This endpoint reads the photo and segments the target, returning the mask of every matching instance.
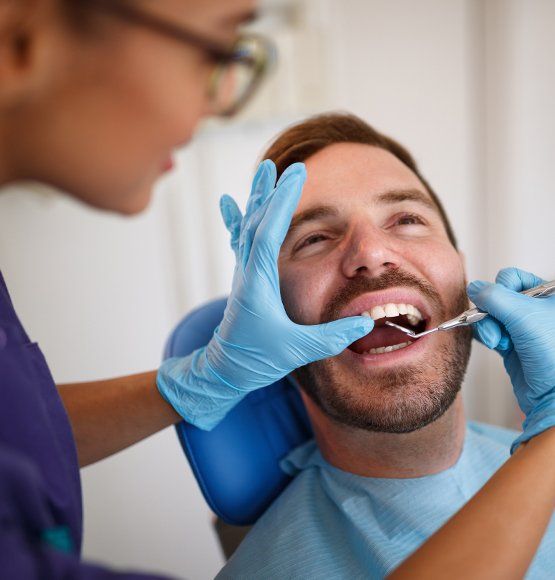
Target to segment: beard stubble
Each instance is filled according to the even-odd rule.
[[[462,385],[471,351],[472,331],[468,326],[446,333],[446,339],[435,352],[429,354],[424,361],[393,369],[376,369],[362,370],[345,367],[336,357],[312,363],[296,370],[294,375],[303,389],[330,419],[341,424],[370,431],[389,433],[408,433],[422,428],[441,417],[453,403]],[[464,283],[459,290],[446,306],[433,286],[410,274],[397,270],[391,270],[376,278],[358,277],[336,293],[324,308],[321,322],[336,320],[341,309],[355,298],[365,293],[401,286],[415,288],[429,300],[442,320],[455,316],[469,307]]]

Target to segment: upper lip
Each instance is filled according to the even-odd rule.
[[[359,315],[363,312],[369,311],[375,306],[382,306],[389,303],[398,304],[411,304],[417,308],[421,313],[426,322],[431,318],[431,308],[418,291],[402,287],[400,288],[393,288],[381,291],[372,292],[361,295],[357,297],[340,310],[340,318]]]

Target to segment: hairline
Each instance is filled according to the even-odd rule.
[[[341,112],[332,112],[316,115],[290,126],[281,132],[267,147],[263,156],[276,162],[278,178],[291,162],[306,162],[315,155],[333,145],[344,143],[360,144],[378,148],[390,153],[405,165],[418,179],[420,184],[429,195],[435,205],[450,243],[454,248],[458,249],[457,240],[447,213],[439,197],[422,174],[411,154],[403,145],[385,134],[379,132],[365,121],[353,114]]]

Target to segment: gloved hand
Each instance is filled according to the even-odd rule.
[[[468,288],[468,295],[476,306],[491,315],[474,325],[475,337],[491,349],[495,349],[503,358],[505,367],[509,375],[520,407],[526,416],[523,425],[523,432],[512,445],[511,453],[523,442],[555,425],[555,294],[549,297],[533,298],[516,293],[539,285],[545,282],[533,274],[514,268],[505,268],[498,273],[495,284],[479,281],[471,283]]]
[[[167,359],[159,369],[157,383],[161,394],[188,422],[207,430],[213,428],[237,402],[249,392],[273,383],[300,366],[338,354],[350,344],[370,332],[374,325],[371,318],[358,316],[313,326],[296,324],[290,320],[282,304],[277,263],[281,245],[287,233],[293,213],[298,203],[306,176],[304,164],[296,163],[287,168],[276,185],[276,167],[267,159],[260,166],[255,176],[244,218],[232,198],[225,196],[221,198],[221,213],[231,236],[231,246],[237,258],[231,291],[223,319],[207,346],[196,351],[187,357]]]

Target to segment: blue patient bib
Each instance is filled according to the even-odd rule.
[[[515,432],[490,426],[469,423],[461,456],[454,466],[438,474],[410,479],[368,478],[341,471],[325,461],[313,440],[289,453],[282,465],[285,471],[297,476],[257,523],[217,578],[266,579],[349,578],[383,578],[411,554],[473,496],[508,458],[510,445],[516,436]],[[529,571],[528,578],[543,579],[553,578],[555,567],[555,525],[553,520]]]

